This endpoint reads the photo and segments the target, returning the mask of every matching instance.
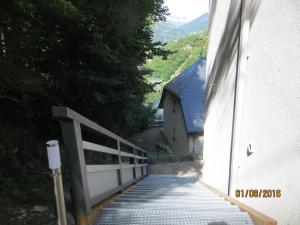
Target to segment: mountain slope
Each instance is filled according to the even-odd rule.
[[[182,33],[186,34],[199,31],[205,29],[207,29],[208,25],[208,13],[207,13],[179,27]]]
[[[153,30],[154,34],[153,40],[156,41],[167,42],[173,40],[177,40],[177,39],[190,33],[197,32],[207,29],[208,25],[208,13],[206,13],[201,16],[185,24],[178,26],[174,25],[174,23],[168,22],[160,22],[156,24]]]
[[[175,52],[165,60],[162,59],[162,57],[155,57],[146,64],[145,68],[152,71],[152,73],[145,76],[145,78],[155,77],[156,78],[160,78],[164,81],[161,86],[167,82],[175,76],[190,66],[201,57],[206,57],[208,39],[206,30],[205,32],[200,32],[191,34],[181,38],[177,41],[173,41],[169,42],[166,46],[166,50],[171,50],[169,51]],[[146,97],[146,103],[149,103],[160,97],[161,88],[160,91],[149,93]]]
[[[168,22],[158,22],[155,26],[153,30],[154,35],[153,40],[155,42],[159,41],[162,42],[167,42],[171,40],[173,40],[182,35],[175,25],[172,24]]]

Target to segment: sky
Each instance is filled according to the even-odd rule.
[[[165,3],[168,7],[171,14],[168,19],[170,20],[174,20],[182,22],[188,22],[198,17],[207,12],[208,12],[208,8],[209,0],[165,0]]]

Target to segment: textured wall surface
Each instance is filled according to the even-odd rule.
[[[239,17],[239,10],[240,8],[239,1],[233,1],[226,0],[222,1],[212,1],[210,10],[209,43],[209,48],[207,60],[207,76],[206,99],[206,118],[204,132],[204,158],[203,179],[208,183],[222,191],[227,192],[231,135],[234,94],[234,89],[236,69],[239,29],[238,31]]]
[[[164,132],[173,151],[176,153],[184,154],[185,153],[194,153],[192,152],[198,153],[202,151],[203,147],[203,136],[197,134],[191,135],[187,133],[182,110],[180,102],[178,98],[167,91],[164,102]],[[173,139],[174,135],[174,128],[175,130],[175,140]],[[173,108],[175,110],[173,113]]]
[[[205,126],[204,157],[203,180],[226,193],[228,184],[229,158],[232,130],[234,89],[237,61],[238,38],[241,33],[239,59],[239,70],[236,109],[236,121],[233,146],[232,181],[232,195],[236,188],[253,189],[281,189],[282,193],[281,198],[243,198],[239,200],[264,213],[278,220],[278,224],[300,224],[300,143],[300,13],[300,0],[294,0],[280,1],[257,0],[247,1],[242,10],[241,32],[239,30],[239,1],[221,0],[223,1],[211,1],[209,37],[209,51],[207,61],[207,110]],[[247,155],[247,149],[251,146],[252,155]]]
[[[180,103],[177,97],[176,97],[168,92],[166,92],[163,109],[164,107],[164,131],[170,145],[174,152],[179,153],[188,153],[189,151],[189,139],[185,126],[184,119]],[[173,139],[174,135],[174,128],[175,130],[175,140]],[[173,109],[175,109],[174,113]]]

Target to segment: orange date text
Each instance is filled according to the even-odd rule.
[[[236,189],[235,194],[236,197],[239,198],[280,198],[281,196],[281,190],[279,189]]]

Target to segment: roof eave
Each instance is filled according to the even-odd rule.
[[[165,86],[164,86],[162,94],[159,105],[158,104],[158,108],[163,108],[164,99],[165,97],[166,91],[168,91],[172,94],[179,98],[180,100],[180,96],[178,96],[178,94],[173,91],[169,88]]]
[[[204,133],[204,131],[191,131],[189,132],[190,131],[186,132],[191,135],[196,134],[203,135]]]

